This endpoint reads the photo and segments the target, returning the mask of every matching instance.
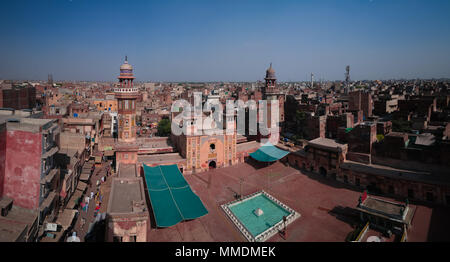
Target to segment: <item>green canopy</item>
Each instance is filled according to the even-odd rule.
[[[150,167],[144,164],[143,165],[145,178],[150,200],[155,218],[158,227],[170,227],[184,220],[188,220],[197,218],[206,215],[208,212],[199,197],[193,192],[176,165]]]
[[[267,142],[267,143],[254,152],[249,154],[252,158],[258,161],[263,162],[273,162],[281,159],[286,156],[290,152],[288,151],[282,150],[276,147],[269,142]]]

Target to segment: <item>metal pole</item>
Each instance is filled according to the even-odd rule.
[[[243,180],[244,179],[240,178],[240,192],[239,199],[242,199],[242,184]]]

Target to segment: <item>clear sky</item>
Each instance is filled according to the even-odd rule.
[[[304,81],[313,72],[317,79],[344,80],[345,65],[351,65],[351,76],[352,80],[373,79],[450,77],[450,0],[275,0],[183,0],[108,1],[92,0],[15,0],[1,2],[0,29],[0,79],[46,79],[51,72],[55,80],[84,80],[115,81],[125,55],[133,66],[138,81],[254,81],[263,79],[265,72],[271,61],[280,81]]]

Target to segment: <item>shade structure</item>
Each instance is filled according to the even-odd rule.
[[[143,165],[144,173],[150,200],[157,226],[160,227],[170,227],[184,220],[189,220],[198,218],[207,214],[208,212],[199,197],[194,193],[176,165],[150,167],[144,164]]]
[[[252,158],[258,161],[263,162],[273,162],[281,159],[290,153],[289,152],[289,151],[282,150],[276,147],[272,144],[268,142],[262,146],[256,151],[252,153],[249,154]]]

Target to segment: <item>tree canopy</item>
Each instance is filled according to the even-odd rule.
[[[171,132],[171,124],[170,120],[165,118],[160,121],[159,120],[157,131],[158,136],[169,136]]]

